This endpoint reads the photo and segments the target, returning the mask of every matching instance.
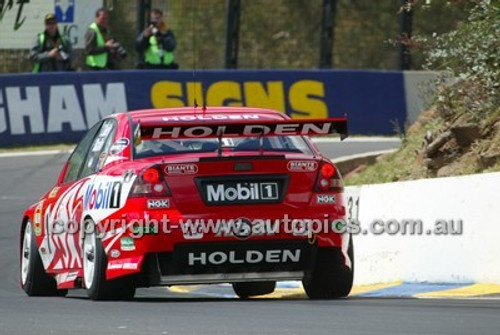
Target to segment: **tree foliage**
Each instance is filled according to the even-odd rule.
[[[434,70],[444,70],[451,72],[456,81],[441,92],[438,97],[438,110],[446,117],[453,115],[469,115],[471,120],[477,123],[485,119],[492,113],[497,113],[500,105],[500,7],[498,1],[480,0],[470,12],[469,18],[458,25],[457,29],[445,34],[425,39],[429,46],[426,52],[427,57],[426,68]]]

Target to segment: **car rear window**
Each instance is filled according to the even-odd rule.
[[[166,155],[186,153],[195,153],[216,152],[219,146],[217,138],[205,138],[201,139],[187,139],[165,140],[146,140],[135,146],[135,158],[143,158],[161,155]],[[310,148],[302,136],[271,136],[262,138],[262,146],[264,151],[296,153],[313,154]],[[245,137],[241,138],[222,138],[222,147],[225,153],[230,152],[260,151],[260,143],[261,139],[257,137]]]

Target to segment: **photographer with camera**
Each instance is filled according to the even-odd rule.
[[[108,26],[109,16],[108,10],[104,8],[99,8],[95,14],[95,22],[92,23],[86,33],[85,40],[86,65],[88,70],[111,70],[115,69],[117,61],[126,57],[127,53],[123,46],[112,37]]]
[[[138,68],[149,69],[178,69],[178,65],[175,61],[174,53],[173,52],[176,46],[176,40],[174,34],[168,27],[163,20],[163,12],[158,9],[152,9],[150,16],[150,25],[136,38],[136,49],[141,56]]]
[[[32,73],[58,71],[71,71],[73,67],[71,67],[74,56],[71,45],[67,37],[59,32],[57,24],[57,20],[54,14],[51,13],[46,15],[44,20],[45,24],[45,29],[43,33],[38,34],[34,41],[30,51],[30,59],[33,64]]]

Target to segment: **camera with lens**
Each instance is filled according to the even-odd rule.
[[[120,45],[116,48],[116,52],[120,58],[123,58],[127,57],[127,50],[125,50],[125,48]]]
[[[69,57],[68,53],[64,51],[64,48],[62,44],[61,43],[58,47],[58,52],[60,56],[63,61],[67,61],[69,58]]]
[[[117,43],[116,51],[117,55],[121,58],[125,58],[127,56],[127,52],[125,48],[121,45]]]
[[[159,31],[157,27],[156,27],[154,23],[151,23],[149,27],[150,28],[153,35],[157,35]]]

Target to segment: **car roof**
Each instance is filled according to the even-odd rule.
[[[201,107],[182,107],[178,108],[148,109],[128,112],[135,124],[138,120],[159,121],[164,121],[163,118],[166,117],[200,116],[206,116],[215,114],[220,115],[247,115],[251,114],[258,115],[259,119],[280,120],[288,120],[291,118],[283,113],[274,110],[268,109],[248,107],[208,107],[204,109]]]

